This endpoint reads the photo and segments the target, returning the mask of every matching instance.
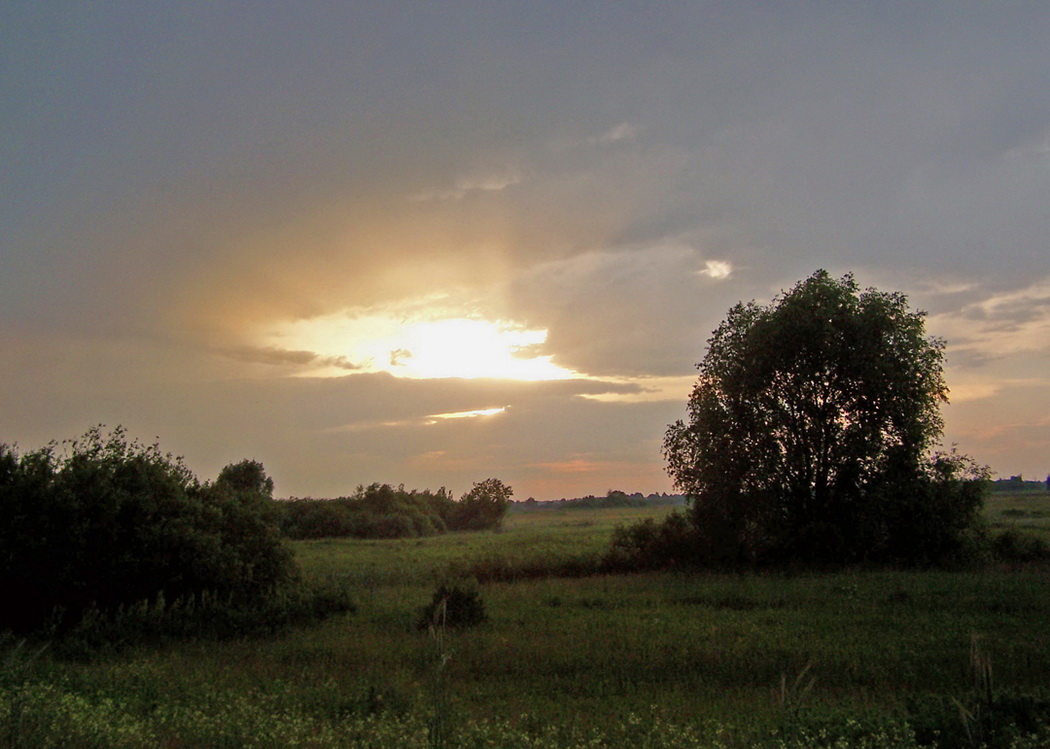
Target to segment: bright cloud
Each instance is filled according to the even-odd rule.
[[[474,418],[498,415],[506,412],[507,406],[499,407],[487,408],[447,413],[435,414],[428,418],[432,419],[440,420],[453,419]]]
[[[303,372],[312,376],[334,376],[346,374],[347,361],[363,372],[387,372],[399,377],[419,379],[447,378],[537,380],[575,379],[579,374],[554,363],[551,355],[535,353],[547,338],[547,330],[529,328],[511,322],[448,316],[439,312],[426,317],[404,318],[382,311],[330,315],[281,323],[270,328],[261,338],[263,347],[278,347],[315,352],[320,366],[307,367]],[[327,366],[330,361],[339,361],[340,366]]]
[[[707,260],[705,264],[705,268],[698,273],[716,280],[720,280],[728,278],[732,272],[732,267],[729,262],[718,260]]]

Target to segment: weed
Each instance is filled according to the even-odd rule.
[[[810,674],[812,666],[812,660],[803,667],[789,685],[786,673],[781,675],[779,688],[776,694],[776,705],[781,717],[782,724],[786,727],[798,725],[802,709],[816,682],[816,677]]]

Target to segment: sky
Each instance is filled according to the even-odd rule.
[[[244,457],[262,461],[282,496],[336,497],[373,482],[465,492],[476,481],[495,476],[514,488],[516,499],[673,490],[660,451],[666,426],[682,417],[708,337],[735,302],[770,299],[818,269],[854,274],[860,286],[903,292],[947,345],[944,440],[1004,477],[1044,478],[1050,470],[1050,9],[1046,2],[596,2],[132,2],[8,0],[0,8],[0,440],[24,452],[103,424],[173,452],[204,480]]]

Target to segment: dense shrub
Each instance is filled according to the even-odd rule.
[[[478,483],[457,502],[444,487],[434,492],[427,490],[407,490],[402,486],[395,488],[387,484],[375,483],[367,487],[359,486],[352,496],[333,499],[294,499],[281,503],[280,525],[283,532],[291,539],[313,539],[329,537],[392,538],[425,536],[443,533],[449,530],[479,530],[498,527],[507,510],[512,490],[497,479],[488,479]]]
[[[739,518],[725,515],[723,506],[699,502],[686,515],[675,512],[660,522],[650,519],[617,528],[602,564],[612,570],[640,570],[687,566],[714,568],[767,567],[826,567],[852,563],[920,567],[940,566],[956,568],[985,564],[992,555],[1004,561],[1032,561],[1050,557],[1047,547],[1038,539],[1006,533],[990,544],[981,514],[988,483],[986,471],[963,455],[936,453],[908,483],[894,482],[872,486],[856,502],[790,531],[756,523],[739,525]],[[737,531],[742,526],[746,531],[742,537]]]
[[[315,539],[329,537],[345,537],[355,535],[357,515],[344,499],[334,499],[330,500],[306,498],[296,498],[281,503],[280,522],[282,532],[288,537],[294,539]]]
[[[870,499],[851,525],[858,532],[853,542],[867,549],[867,558],[922,566],[980,561],[982,550],[987,548],[987,539],[981,514],[988,488],[988,471],[968,457],[953,452],[937,453],[923,464],[910,480],[889,481],[873,488]]]
[[[1022,563],[1044,561],[1050,560],[1050,545],[1042,538],[1021,532],[1015,529],[1009,529],[995,536],[991,545],[993,557],[998,561],[1009,563]]]
[[[419,628],[424,629],[431,627],[466,627],[484,624],[488,619],[482,598],[476,584],[458,581],[443,583],[435,590],[430,604],[422,610],[418,624]]]
[[[700,539],[689,519],[681,512],[673,512],[660,522],[648,518],[634,524],[617,526],[609,548],[602,561],[603,568],[610,570],[644,570],[672,568],[682,565],[695,565],[702,559],[698,545]]]
[[[269,494],[273,487],[260,465],[250,461],[226,468],[214,484],[201,484],[178,458],[160,452],[159,446],[129,442],[120,427],[107,435],[95,427],[60,453],[56,444],[19,456],[7,446],[0,447],[0,601],[0,627],[24,633],[50,624],[64,631],[77,623],[88,610],[108,612],[143,602],[200,600],[207,595],[246,605],[258,604],[298,575],[290,550],[283,545]],[[238,480],[246,475],[254,477],[255,483]]]
[[[416,491],[377,483],[366,487],[358,487],[352,496],[333,499],[294,499],[281,503],[281,529],[290,539],[313,539],[330,537],[391,538],[433,535],[445,531],[455,503],[445,489]]]

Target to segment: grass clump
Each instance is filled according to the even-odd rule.
[[[260,601],[239,601],[228,596],[208,593],[167,602],[162,595],[152,601],[146,600],[112,609],[89,608],[70,629],[50,633],[53,650],[61,656],[82,659],[131,647],[169,645],[179,640],[217,641],[243,637],[272,635],[296,627],[318,623],[327,617],[357,611],[351,592],[345,585],[334,581],[311,581],[292,586],[285,586]]]

